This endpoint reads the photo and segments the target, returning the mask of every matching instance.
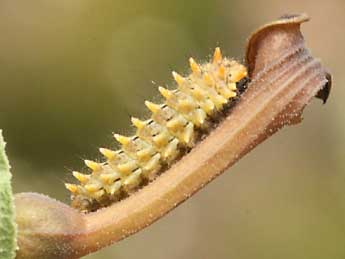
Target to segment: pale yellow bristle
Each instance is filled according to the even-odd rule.
[[[157,113],[161,108],[160,105],[155,104],[149,101],[145,101],[145,104],[149,110],[153,113]]]
[[[138,159],[143,160],[148,160],[146,159],[150,158],[151,152],[152,152],[151,148],[145,148],[147,149],[143,149],[137,152],[136,154],[138,158]]]
[[[145,122],[138,119],[134,117],[132,117],[131,120],[132,124],[138,129],[143,129],[146,125],[146,123]]]
[[[225,77],[225,69],[224,65],[220,65],[219,69],[218,70],[218,74],[219,78],[224,79]]]
[[[199,101],[203,100],[205,97],[206,96],[204,91],[203,91],[199,88],[195,88],[197,89],[194,89],[192,93],[194,98],[198,100]]]
[[[137,170],[127,177],[125,181],[123,183],[124,187],[128,190],[126,191],[131,191],[131,189],[136,187],[140,184],[142,171],[141,169],[137,169]]]
[[[218,46],[215,50],[213,59],[213,63],[215,63],[215,64],[220,62],[222,60],[222,56],[221,51],[219,47]]]
[[[173,140],[169,142],[163,154],[164,159],[167,159],[172,158],[176,156],[178,152],[178,143],[179,143],[178,139],[174,138]]]
[[[118,191],[119,191],[122,185],[121,181],[116,181],[109,189],[110,194],[112,195]]]
[[[237,88],[236,83],[230,83],[228,86],[229,89],[233,91],[237,90]]]
[[[185,99],[178,101],[178,106],[179,110],[180,110],[187,113],[188,112],[189,112],[194,108],[194,104],[191,100]]]
[[[232,98],[237,96],[236,92],[231,92],[227,94],[227,98]]]
[[[226,97],[224,98],[228,99],[232,98],[236,96],[236,92],[234,92],[227,88],[224,88],[220,89],[220,91],[223,97]]]
[[[159,153],[156,154],[156,155],[151,158],[149,162],[145,165],[144,169],[145,171],[149,171],[153,170],[159,165],[159,161],[161,157]]]
[[[245,77],[245,73],[244,75],[241,71],[235,71],[234,73],[233,71],[230,77],[230,80],[233,82],[237,82],[241,80],[241,79]]]
[[[159,86],[158,89],[159,91],[165,99],[170,99],[173,95],[173,93],[167,89],[163,87]]]
[[[104,148],[100,148],[99,150],[101,154],[105,156],[108,160],[113,160],[116,156],[116,151],[115,151],[108,149]]]
[[[101,170],[102,166],[101,164],[90,160],[84,160],[86,166],[92,170],[94,171],[98,171]]]
[[[183,136],[183,140],[186,144],[190,144],[193,134],[194,128],[192,123],[188,123],[188,124],[185,128],[185,130]]]
[[[242,65],[238,65],[238,66],[235,70],[231,71],[230,81],[231,80],[233,82],[238,82],[242,79],[247,76],[247,69]]]
[[[76,171],[74,171],[73,170],[72,175],[78,180],[80,181],[78,182],[85,183],[90,179],[90,175],[86,175]]]
[[[128,137],[118,134],[114,134],[115,139],[121,144],[125,146],[129,144],[132,141],[130,137]]]
[[[78,186],[74,184],[65,183],[66,190],[67,188],[71,193],[76,194],[78,191]]]
[[[202,125],[204,122],[207,115],[206,115],[205,111],[201,109],[197,109],[195,113],[195,120],[198,126]]]
[[[99,191],[92,193],[92,197],[94,197],[96,199],[100,199],[105,193],[105,191],[103,190],[99,190]]]
[[[193,58],[190,58],[189,60],[191,69],[194,74],[199,74],[201,73],[201,69],[199,65],[197,64]]]
[[[185,81],[185,78],[184,78],[180,75],[174,71],[173,70],[172,74],[174,78],[178,85],[182,85]]]
[[[175,118],[174,118],[168,121],[166,125],[168,129],[175,131],[180,128],[182,127],[184,122],[179,118],[181,117],[177,117]]]
[[[204,76],[204,81],[208,86],[212,86],[214,85],[214,81],[211,76],[207,73],[205,73]]]
[[[123,174],[127,174],[129,173],[137,167],[137,165],[135,161],[131,161],[123,164],[118,165],[118,167],[117,167],[119,171]]]
[[[98,184],[88,184],[84,186],[85,190],[91,193],[95,192],[99,190],[101,186]]]
[[[104,174],[100,175],[100,179],[105,183],[108,184],[110,184],[116,180],[120,178],[120,175],[116,173],[112,173],[110,174]]]
[[[217,108],[218,109],[223,108],[221,107],[229,101],[225,98],[219,95],[220,96],[215,97],[213,100],[214,103]]]
[[[212,114],[212,112],[213,112],[215,108],[215,104],[210,100],[206,100],[201,106],[204,111],[208,114]]]
[[[168,134],[161,133],[157,135],[158,136],[153,137],[153,140],[155,144],[159,147],[164,147],[167,143],[169,140],[168,136],[166,135]]]

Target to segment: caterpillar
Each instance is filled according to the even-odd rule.
[[[165,100],[162,104],[156,104],[145,100],[146,107],[152,112],[150,119],[141,120],[132,116],[131,121],[136,129],[135,135],[128,137],[117,134],[113,135],[121,147],[118,151],[100,147],[99,152],[105,157],[105,162],[97,162],[88,160],[84,161],[90,172],[85,174],[75,171],[71,172],[80,184],[65,183],[66,188],[71,192],[72,207],[84,212],[91,212],[123,199],[150,182],[192,148],[196,145],[197,141],[207,134],[228,109],[238,98],[245,88],[248,80],[246,67],[235,60],[223,57],[220,48],[216,47],[211,62],[199,64],[192,58],[189,59],[191,73],[184,77],[175,72],[171,72],[176,83],[176,89],[169,89],[159,86],[158,90]]]

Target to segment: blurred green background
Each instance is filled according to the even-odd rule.
[[[62,183],[71,180],[70,170],[83,168],[82,158],[99,158],[97,147],[113,145],[112,132],[130,133],[129,115],[142,116],[146,114],[143,103],[145,99],[157,99],[157,84],[171,83],[171,71],[187,72],[187,60],[191,56],[198,60],[206,60],[216,46],[220,46],[225,54],[242,60],[246,38],[257,27],[286,13],[307,12],[313,20],[303,26],[307,44],[334,76],[334,86],[327,106],[315,101],[306,109],[304,122],[298,126],[286,128],[254,150],[226,173],[217,179],[192,198],[152,226],[121,242],[84,258],[142,258],[158,259],[217,258],[255,259],[291,258],[336,259],[345,258],[345,150],[345,92],[344,88],[345,4],[343,0],[317,1],[313,0],[205,1],[176,1],[68,0],[34,1],[0,0],[0,124],[8,144],[8,153],[13,168],[15,192],[38,191],[67,202],[69,198]]]

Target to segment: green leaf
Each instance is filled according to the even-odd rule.
[[[10,166],[7,157],[5,153],[5,143],[2,136],[2,132],[0,129],[0,259],[11,259],[15,258],[16,242],[16,228],[14,212],[14,206],[12,190],[11,185],[11,174],[9,170]]]

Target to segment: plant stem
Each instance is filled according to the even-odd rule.
[[[18,254],[18,258],[78,258],[122,239],[148,226],[169,212],[223,172],[256,146],[285,125],[290,125],[300,122],[303,108],[319,93],[330,89],[328,75],[319,62],[312,57],[304,46],[304,41],[300,31],[300,24],[308,19],[305,15],[284,18],[263,27],[253,34],[248,43],[246,59],[252,81],[238,103],[231,111],[227,118],[190,152],[150,184],[124,200],[113,205],[95,212],[87,214],[80,214],[67,206],[36,194],[21,194],[17,196],[18,224],[23,227],[19,232],[19,245],[21,249]],[[39,228],[37,222],[33,224],[29,231],[25,230],[24,222],[29,218],[27,206],[37,206],[49,208],[51,215],[63,210],[65,227],[57,217],[50,223],[50,227]],[[29,251],[27,238],[31,243],[42,242],[42,239],[54,241],[45,243],[46,247],[41,246],[33,251]],[[39,220],[45,212],[41,212],[34,220]],[[25,207],[25,211],[19,204]],[[54,228],[56,223],[59,227]]]

